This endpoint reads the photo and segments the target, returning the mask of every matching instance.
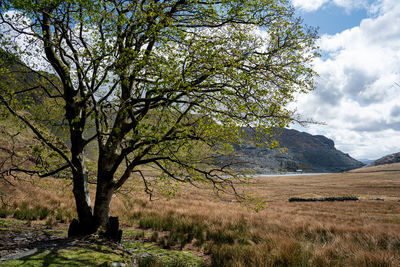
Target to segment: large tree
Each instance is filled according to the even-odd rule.
[[[228,144],[240,140],[240,127],[247,126],[257,127],[266,135],[276,127],[285,127],[295,119],[295,113],[286,107],[297,93],[310,91],[313,87],[312,60],[315,56],[315,31],[303,25],[301,20],[294,15],[294,10],[286,0],[217,0],[144,0],[140,1],[116,0],[89,1],[85,0],[52,0],[40,1],[10,0],[1,2],[1,47],[8,55],[16,54],[18,64],[24,64],[41,78],[41,83],[25,88],[2,88],[0,101],[6,111],[23,122],[47,150],[52,150],[60,160],[45,167],[24,168],[11,165],[9,170],[35,173],[42,177],[69,170],[72,175],[74,196],[82,234],[92,233],[109,221],[110,205],[113,194],[123,186],[134,172],[140,172],[141,166],[148,165],[159,169],[161,181],[211,183],[216,191],[229,191],[236,194],[229,168],[216,162],[216,157],[230,149]],[[65,109],[65,123],[58,126],[68,129],[68,147],[47,133],[34,118],[38,108],[29,101],[22,101],[24,95],[40,95],[41,101],[53,101]],[[97,152],[96,196],[93,211],[90,201],[84,152],[90,144],[96,144]],[[142,177],[147,192],[152,191],[146,177]],[[21,109],[21,101],[27,104]],[[42,117],[51,116],[42,112]]]

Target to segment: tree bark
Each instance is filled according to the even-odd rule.
[[[96,196],[94,210],[94,218],[95,228],[98,229],[99,227],[106,226],[109,221],[110,211],[110,205],[114,191],[112,183],[109,179],[105,180],[105,178],[101,174],[98,178],[98,180],[96,192]]]
[[[75,200],[78,216],[78,224],[74,230],[73,228],[73,223],[71,223],[68,235],[71,236],[76,236],[87,235],[96,232],[97,228],[94,227],[94,222],[89,191],[88,186],[88,178],[87,171],[84,166],[84,161],[82,153],[73,153],[72,162],[74,164],[73,173],[73,192]],[[71,150],[74,152],[74,149]]]
[[[84,173],[80,174],[74,175],[73,184],[73,192],[75,199],[78,216],[80,226],[81,230],[81,234],[88,234],[92,233],[96,231],[93,227],[93,218],[89,192],[87,182],[87,177]]]

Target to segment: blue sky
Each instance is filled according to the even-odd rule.
[[[361,20],[368,17],[367,10],[363,8],[354,9],[347,11],[343,8],[333,4],[329,4],[317,10],[309,12],[305,11],[299,11],[298,13],[304,20],[307,25],[315,27],[319,27],[319,34],[334,34],[339,33],[347,29],[361,25],[360,24]]]
[[[306,24],[319,27],[320,38],[318,42],[322,56],[314,61],[314,68],[320,76],[316,78],[316,89],[310,94],[298,96],[297,101],[293,105],[303,117],[310,118],[326,124],[324,125],[311,125],[306,128],[294,126],[294,128],[314,134],[322,134],[334,140],[337,148],[358,159],[376,159],[382,156],[400,151],[400,87],[396,84],[400,84],[400,0],[291,0],[299,15],[304,18]]]

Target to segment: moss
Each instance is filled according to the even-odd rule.
[[[158,247],[155,243],[144,243],[137,241],[123,241],[123,246],[128,249],[138,257],[139,259],[148,258],[160,265],[165,266],[201,266],[204,264],[203,260],[195,255],[191,252],[187,251],[181,251],[162,249]]]
[[[145,232],[142,230],[128,229],[124,229],[123,232],[123,238],[126,239],[135,239],[145,237],[151,237],[153,233]]]
[[[22,225],[26,223],[25,221],[21,220],[10,219],[0,218],[0,227],[4,227],[17,226]]]
[[[121,253],[114,252],[112,249],[105,246],[91,246],[85,248],[77,247],[69,249],[54,250],[50,251],[50,250],[41,251],[35,254],[16,260],[8,261],[0,265],[2,266],[109,266],[113,262],[122,262],[127,263],[130,259]]]
[[[159,266],[202,266],[203,260],[189,252],[183,251],[177,251],[161,249],[152,243],[144,243],[132,241],[125,241],[123,246],[132,251],[133,256],[118,250],[114,250],[108,246],[102,245],[91,245],[87,247],[76,247],[69,249],[51,250],[39,251],[32,255],[16,260],[4,262],[0,266],[110,266],[113,262],[130,263],[136,259],[140,266],[145,266],[149,263]]]
[[[124,231],[124,236],[123,247],[132,253],[127,253],[122,250],[115,250],[103,244],[82,244],[71,248],[65,249],[40,250],[33,254],[20,259],[3,262],[0,261],[0,266],[109,266],[114,262],[127,263],[127,264],[135,262],[142,266],[203,266],[203,260],[190,252],[169,250],[159,248],[155,243],[151,243],[136,241],[127,241],[127,239],[138,238],[151,238],[152,234],[139,230],[129,230]],[[23,232],[29,231],[27,221],[12,219],[0,219],[0,229],[14,232],[19,230]],[[28,221],[32,226],[37,224],[38,228],[34,227],[30,231],[38,231],[45,234],[62,237],[66,235],[66,227],[51,229],[44,229],[45,225],[42,223]]]

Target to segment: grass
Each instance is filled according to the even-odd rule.
[[[155,265],[168,266],[202,266],[203,260],[195,255],[189,251],[177,251],[173,250],[161,249],[154,243],[150,242],[145,243],[136,241],[126,241],[122,243],[122,245],[137,255],[139,255],[138,260],[139,266],[151,266]]]
[[[112,204],[112,215],[120,217],[123,227],[140,227],[125,234],[131,238],[156,242],[160,247],[185,251],[189,250],[207,255],[212,266],[400,266],[400,196],[400,171],[391,165],[386,167],[365,168],[347,173],[312,176],[272,177],[254,178],[246,188],[268,203],[267,208],[257,213],[231,201],[221,201],[210,192],[186,186],[177,194],[176,198],[169,201],[160,200],[150,201],[140,192],[141,188],[114,196]],[[27,199],[30,193],[35,192],[37,205],[70,214],[74,216],[73,203],[69,192],[59,180],[47,180],[52,186],[51,190],[43,190],[38,182],[34,187],[29,183],[17,187],[13,193],[14,199]],[[361,200],[352,202],[308,202],[288,203],[289,197],[314,198],[333,196],[357,196]],[[143,266],[161,266],[159,258],[142,259]],[[381,197],[384,201],[371,200]],[[179,259],[174,263],[179,266]]]
[[[144,243],[131,241],[129,242],[125,241],[122,246],[130,250],[130,254],[110,248],[110,247],[102,245],[76,246],[71,248],[56,250],[40,250],[31,255],[15,260],[10,260],[6,262],[0,263],[0,266],[111,266],[112,263],[119,263],[128,264],[137,263],[138,267],[151,266],[168,266],[172,267],[185,266],[202,266],[203,260],[189,252],[185,252],[161,249],[154,244],[150,243]]]
[[[69,239],[65,239],[66,233],[67,225],[58,225],[52,229],[48,229],[46,225],[41,221],[26,221],[14,219],[0,219],[0,234],[4,234],[4,236],[0,236],[5,243],[10,243],[17,237],[22,237],[23,243],[14,245],[15,248],[19,248],[20,253],[26,253],[26,255],[14,260],[0,261],[0,266],[109,266],[114,263],[119,264],[123,263],[128,265],[137,263],[133,266],[202,266],[203,260],[189,251],[181,251],[161,249],[156,243],[139,241],[133,240],[133,238],[141,238],[150,237],[152,234],[146,233],[142,230],[130,229],[124,233],[123,242],[119,245],[105,241],[94,236],[73,240]],[[32,236],[43,237],[51,234],[53,238],[46,243],[51,249],[41,246],[37,246],[38,239]],[[31,236],[30,240],[25,240],[25,236]],[[28,251],[24,250],[25,247],[30,247]],[[0,249],[4,249],[1,243],[0,244]],[[43,243],[42,239],[39,243]]]
[[[400,260],[400,175],[400,171],[373,172],[366,173],[349,173],[314,176],[276,177],[255,178],[248,187],[255,194],[268,202],[267,210],[257,213],[243,208],[237,203],[217,200],[212,194],[186,186],[175,199],[167,202],[161,201],[147,202],[143,196],[140,206],[132,201],[128,212],[131,216],[125,220],[132,223],[136,222],[140,228],[171,232],[169,235],[157,239],[159,243],[179,247],[181,242],[188,242],[189,236],[193,236],[192,243],[211,256],[211,266],[400,266]],[[332,196],[359,196],[361,201],[345,202],[288,203],[289,197],[329,197]],[[121,205],[123,196],[115,198],[114,207]],[[381,197],[384,201],[369,200]]]
[[[69,249],[51,250],[40,251],[32,255],[16,260],[8,261],[2,265],[4,266],[110,266],[114,262],[126,262],[126,258],[123,254],[117,253],[111,249],[105,246],[101,247],[97,246],[92,246],[88,247],[82,248],[77,247]]]

